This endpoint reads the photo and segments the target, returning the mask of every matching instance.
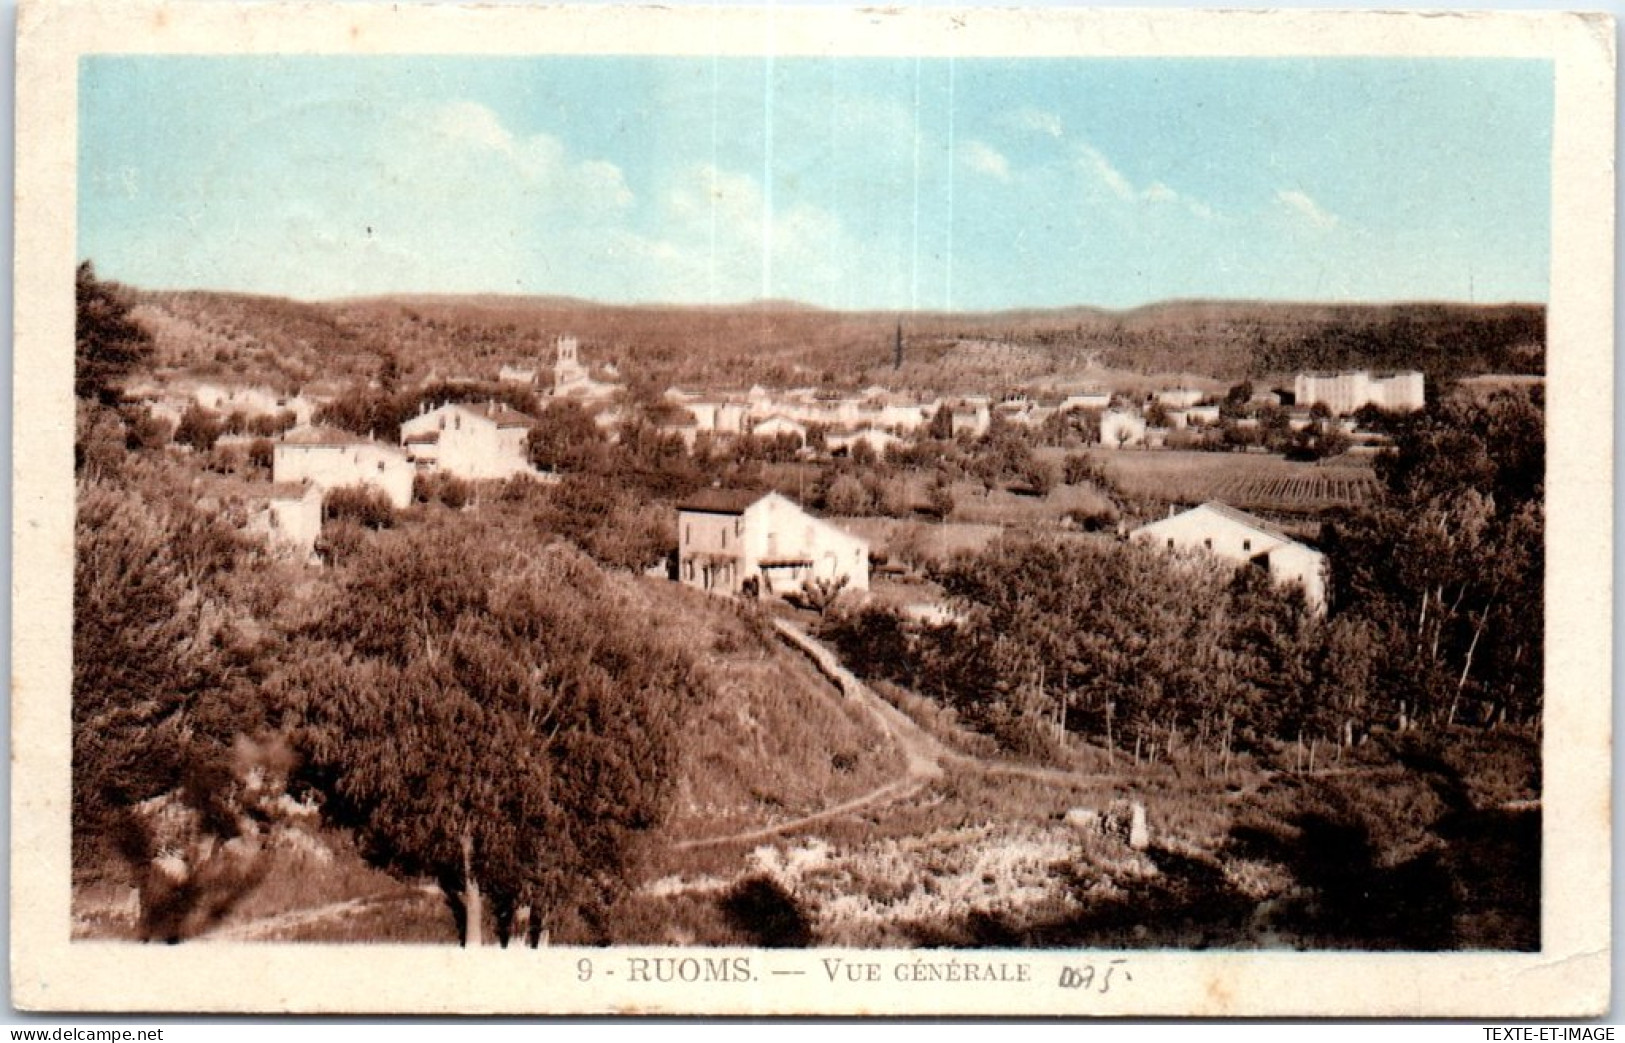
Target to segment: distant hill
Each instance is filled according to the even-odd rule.
[[[493,376],[504,362],[550,362],[554,338],[566,332],[580,338],[586,359],[657,383],[725,387],[820,384],[858,388],[873,382],[940,392],[1169,373],[1223,382],[1284,377],[1303,369],[1417,368],[1436,380],[1491,373],[1538,375],[1545,371],[1545,308],[1535,304],[1474,305],[1441,303],[1334,304],[1175,300],[1121,312],[1086,307],[982,313],[835,312],[778,300],[730,306],[607,305],[559,297],[408,295],[310,303],[247,295],[191,291],[139,293],[139,316],[158,334],[160,364],[205,374],[286,384],[369,378],[391,354],[406,381],[431,375]],[[900,324],[904,340],[904,365],[893,369],[895,337]]]

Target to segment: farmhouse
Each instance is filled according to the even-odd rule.
[[[869,586],[869,548],[866,541],[812,515],[782,494],[706,489],[679,506],[678,578],[681,582],[703,589],[729,593],[784,594],[802,589],[809,580],[845,581],[846,589],[867,590]]]
[[[291,430],[275,445],[273,459],[273,481],[280,484],[308,482],[323,491],[347,486],[362,485],[383,490],[394,507],[403,508],[411,503],[415,469],[406,454],[392,447],[332,427],[304,427]]]
[[[400,425],[401,443],[414,463],[422,468],[439,470],[467,479],[503,479],[533,472],[526,451],[526,441],[532,421],[528,416],[495,402],[481,404],[448,403],[424,412]]]
[[[1133,540],[1157,544],[1176,551],[1203,550],[1224,559],[1265,569],[1277,584],[1300,586],[1311,609],[1324,614],[1326,593],[1325,555],[1293,539],[1261,519],[1218,502],[1209,502],[1144,526],[1129,534]]]
[[[734,435],[744,433],[749,413],[749,407],[746,403],[725,398],[709,399],[674,395],[668,392],[668,397],[685,407],[693,417],[696,430]]]

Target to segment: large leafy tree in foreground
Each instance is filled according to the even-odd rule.
[[[696,684],[688,656],[649,634],[652,629],[615,582],[576,552],[563,547],[500,554],[458,528],[383,535],[358,561],[315,634],[319,650],[288,678],[284,692],[313,781],[326,793],[331,816],[354,827],[374,860],[398,871],[439,880],[467,944],[479,944],[487,901],[503,941],[530,913],[531,940],[547,927],[591,934],[594,911],[619,891],[639,833],[657,823],[675,763],[676,723]]]

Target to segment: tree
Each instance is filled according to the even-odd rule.
[[[75,864],[87,864],[101,845],[123,845],[128,833],[125,817],[133,805],[173,790],[188,775],[224,755],[233,737],[260,724],[251,709],[233,701],[226,687],[226,665],[220,655],[222,622],[203,589],[204,575],[219,568],[216,559],[230,549],[207,546],[208,519],[182,516],[164,504],[104,482],[92,481],[80,485],[75,530],[72,720],[73,724],[72,818]]]
[[[123,287],[97,280],[92,262],[87,260],[80,263],[76,272],[76,322],[75,393],[77,397],[108,405],[116,404],[121,394],[121,383],[132,369],[148,360],[154,349],[151,334],[131,317],[131,304]]]
[[[578,473],[592,470],[600,464],[609,451],[608,441],[587,412],[579,403],[567,400],[554,401],[538,418],[528,436],[527,444],[530,461],[539,469],[561,473]]]
[[[839,474],[834,477],[822,499],[824,507],[832,514],[851,516],[867,514],[872,506],[872,499],[869,491],[860,480],[849,474]]]
[[[174,441],[178,444],[185,445],[200,453],[205,453],[212,449],[224,430],[223,425],[216,415],[195,403],[188,406],[181,416],[174,433]]]
[[[1247,416],[1255,388],[1250,382],[1244,381],[1231,387],[1220,404],[1221,419],[1235,419]]]
[[[388,394],[394,394],[397,390],[401,374],[398,356],[392,351],[382,352],[376,376],[376,380],[379,388]]]
[[[1376,627],[1388,654],[1374,684],[1389,711],[1451,724],[1469,708],[1481,708],[1480,719],[1534,715],[1542,706],[1544,531],[1544,419],[1541,399],[1534,394],[1499,394],[1482,404],[1437,402],[1422,413],[1397,421],[1394,449],[1378,459],[1377,471],[1388,490],[1383,502],[1327,524],[1325,541],[1334,561],[1334,604]]]
[[[395,510],[387,494],[379,488],[363,485],[352,485],[331,489],[324,498],[322,508],[324,522],[351,522],[362,527],[376,530],[389,528],[394,524]]]
[[[535,552],[496,549],[472,531],[449,522],[439,530],[386,535],[356,561],[331,609],[311,634],[318,646],[278,686],[282,703],[299,723],[295,736],[334,819],[355,829],[374,861],[400,872],[437,879],[469,945],[480,944],[487,900],[501,940],[528,920],[533,945],[543,931],[581,923],[624,889],[635,838],[659,821],[672,778],[684,707],[695,700],[700,683],[688,656],[608,578],[577,553],[557,545]]]

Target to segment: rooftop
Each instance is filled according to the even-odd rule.
[[[1237,523],[1248,527],[1264,535],[1287,542],[1298,543],[1302,542],[1262,519],[1218,501],[1209,501],[1200,505],[1199,509],[1207,509]]]
[[[701,490],[679,504],[678,511],[725,514],[740,514],[768,494],[764,491],[733,489],[713,489]]]
[[[290,429],[282,436],[282,442],[288,444],[319,445],[339,445],[366,444],[373,440],[352,432],[328,425],[308,425]]]

